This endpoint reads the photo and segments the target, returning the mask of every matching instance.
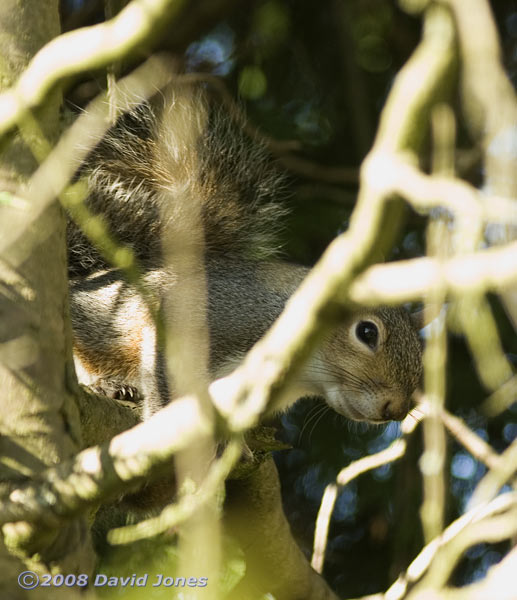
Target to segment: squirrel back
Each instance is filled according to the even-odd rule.
[[[120,118],[91,153],[81,172],[88,180],[89,192],[86,204],[93,213],[102,215],[116,241],[131,247],[142,264],[155,266],[161,264],[163,253],[161,242],[164,227],[163,206],[165,197],[168,218],[179,222],[188,202],[199,201],[203,231],[203,250],[207,256],[238,256],[245,259],[260,260],[277,255],[279,250],[278,234],[283,217],[287,211],[281,201],[284,194],[286,178],[276,167],[273,159],[259,140],[250,140],[221,107],[208,103],[205,91],[198,86],[176,84]],[[74,222],[69,220],[67,235],[70,276],[84,276],[97,270],[110,267]]]

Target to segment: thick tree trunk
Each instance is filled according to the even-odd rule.
[[[71,364],[71,340],[68,321],[65,239],[65,220],[58,202],[53,202],[31,223],[31,202],[26,182],[37,165],[32,153],[41,153],[45,138],[50,139],[58,134],[60,93],[55,93],[39,112],[20,123],[20,129],[7,136],[0,147],[0,188],[3,192],[0,204],[0,239],[7,240],[6,232],[19,227],[23,232],[14,243],[4,244],[0,262],[0,426],[3,460],[0,466],[0,479],[5,490],[74,454],[81,446],[78,412],[70,390],[75,378]],[[8,524],[3,529],[5,545],[35,571],[57,570],[69,573],[89,573],[94,562],[86,522],[83,517],[60,527],[47,524],[30,525],[26,523]],[[58,0],[1,0],[0,8],[0,92],[12,85],[38,49],[59,33]],[[15,572],[2,569],[0,588],[10,590],[17,586]],[[40,126],[35,125],[34,115]]]

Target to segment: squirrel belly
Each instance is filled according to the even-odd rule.
[[[202,89],[178,84],[121,118],[94,150],[81,171],[89,183],[88,207],[94,214],[101,214],[116,239],[132,248],[144,269],[142,285],[147,291],[145,302],[138,288],[129,284],[119,271],[111,268],[74,223],[69,222],[68,235],[71,315],[74,340],[74,357],[80,382],[109,395],[128,387],[144,398],[144,419],[175,397],[174,381],[168,380],[165,360],[153,316],[171,298],[181,298],[181,282],[190,276],[176,252],[193,241],[204,265],[206,284],[206,312],[209,342],[209,375],[213,380],[229,373],[275,321],[309,269],[278,259],[277,233],[285,211],[281,201],[285,180],[260,142],[249,139],[221,109],[211,107]],[[421,375],[421,348],[417,330],[404,308],[381,308],[343,315],[341,322],[324,339],[298,375],[297,380],[284,399],[284,408],[302,396],[320,396],[337,412],[355,420],[378,422],[404,418],[409,408],[409,400]]]

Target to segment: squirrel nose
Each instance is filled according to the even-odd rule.
[[[409,402],[404,401],[399,404],[392,401],[387,401],[383,407],[382,411],[382,415],[383,419],[387,421],[392,420],[400,421],[404,419],[408,412],[409,406]]]

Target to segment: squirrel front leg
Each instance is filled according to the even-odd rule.
[[[69,284],[70,296],[70,309],[73,333],[74,361],[79,382],[91,388],[94,392],[103,394],[111,398],[141,400],[146,392],[151,399],[156,396],[149,384],[144,392],[142,385],[142,359],[149,360],[144,350],[150,348],[149,343],[145,343],[154,327],[145,303],[133,287],[127,284],[116,269],[96,272],[86,278],[72,279]]]
[[[70,280],[70,307],[74,345],[74,361],[79,382],[108,397],[127,400],[127,396],[136,401],[143,401],[142,416],[147,419],[170,401],[171,393],[168,383],[164,352],[158,340],[157,325],[147,303],[151,302],[155,311],[160,303],[160,297],[172,284],[174,277],[170,277],[166,271],[156,269],[148,272],[141,282],[148,292],[146,299],[142,298],[139,290],[125,281],[121,273],[116,270],[99,271],[85,278],[78,278]]]

